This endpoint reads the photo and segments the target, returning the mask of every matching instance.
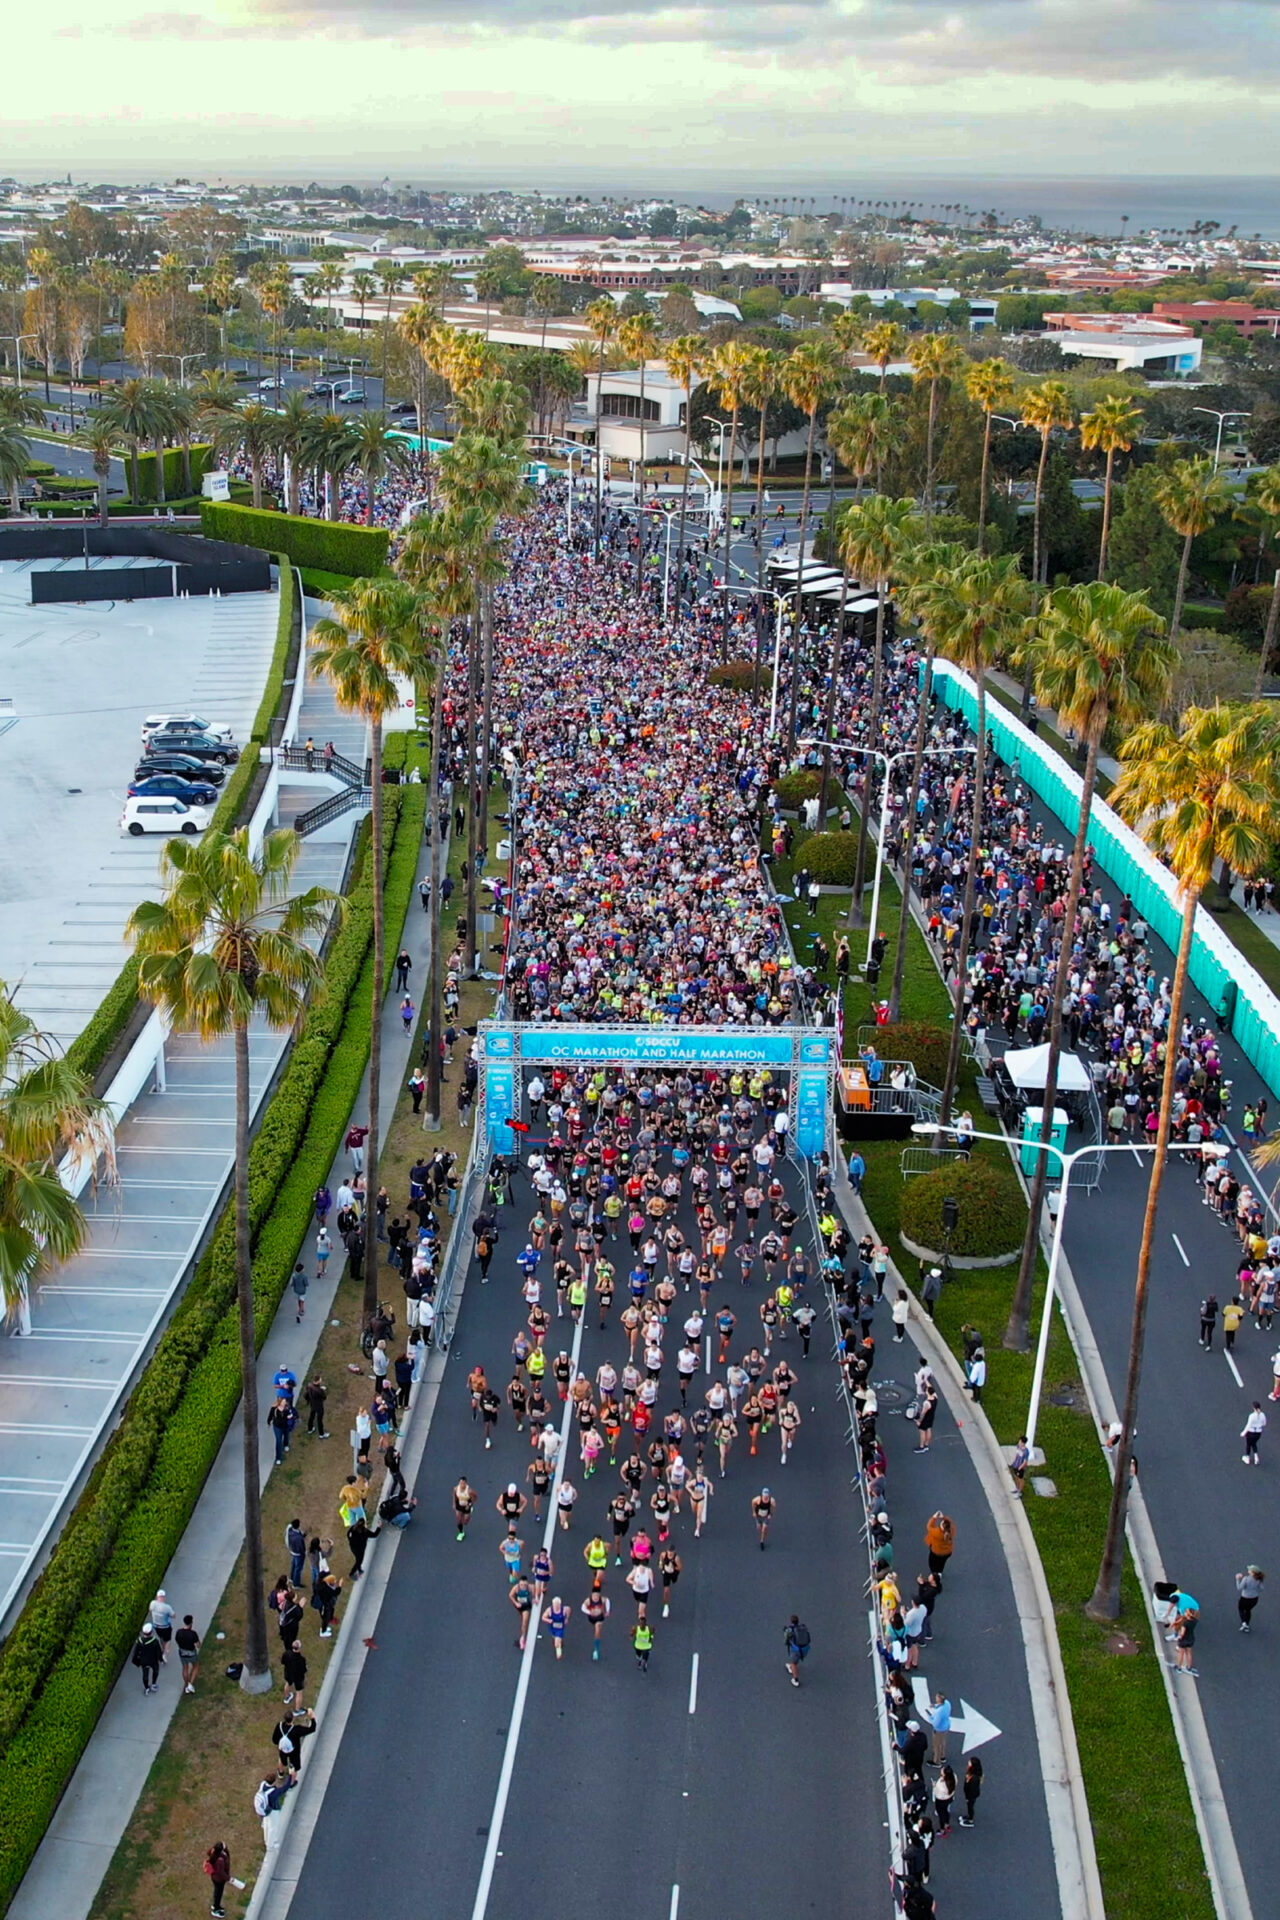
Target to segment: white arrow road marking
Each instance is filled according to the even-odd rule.
[[[980,1746],[1001,1735],[1002,1731],[961,1697],[959,1714],[952,1712],[951,1731],[963,1735],[962,1753],[967,1754]],[[913,1675],[912,1686],[913,1698],[917,1713],[923,1724],[930,1724],[932,1697],[926,1680],[921,1674]]]

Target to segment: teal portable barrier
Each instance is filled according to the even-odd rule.
[[[1190,978],[1214,1010],[1233,998],[1230,1031],[1274,1097],[1280,1092],[1280,1000],[1201,905],[1197,909],[1189,967]],[[1135,910],[1174,953],[1180,940],[1182,914],[1174,878],[1119,816],[1096,793],[1091,806],[1090,837],[1101,871],[1133,901]],[[1000,703],[987,697],[986,721],[996,752],[1075,836],[1083,790],[1079,776]],[[971,678],[945,660],[934,660],[933,684],[938,697],[976,728],[976,688]]]

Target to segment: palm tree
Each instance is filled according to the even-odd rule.
[[[886,453],[890,451],[895,435],[896,420],[893,405],[886,396],[866,392],[849,396],[829,415],[825,430],[828,443],[836,457],[854,475],[857,494],[861,493],[872,470],[879,471]]]
[[[743,397],[746,404],[758,409],[759,421],[756,472],[756,559],[757,563],[756,636],[753,678],[753,699],[759,700],[764,636],[765,603],[763,594],[764,578],[764,520],[763,505],[765,452],[769,403],[779,391],[781,355],[764,347],[749,348],[749,360],[743,384]]]
[[[384,717],[400,704],[397,674],[415,683],[427,664],[426,609],[418,593],[403,581],[390,574],[359,580],[330,596],[334,616],[321,618],[310,631],[312,672],[329,681],[340,708],[362,715],[370,726],[370,796],[373,917],[373,983],[371,1000],[368,1135],[365,1146],[366,1191],[370,1210],[377,1196],[380,1128],[381,1015],[386,988],[384,906],[382,890],[383,832],[382,762]],[[364,1310],[367,1316],[376,1310],[378,1287],[376,1243],[370,1238],[365,1269]]]
[[[428,1055],[424,1126],[431,1131],[441,1127],[442,1034],[441,892],[444,831],[440,827],[440,782],[443,735],[443,701],[446,688],[450,630],[456,621],[473,614],[476,594],[472,530],[448,511],[411,523],[396,561],[397,570],[421,595],[435,625],[426,644],[431,649],[430,670],[434,690],[428,831],[430,836],[432,929],[428,977]]]
[[[959,565],[935,578],[918,597],[923,617],[933,634],[936,650],[973,677],[976,693],[975,746],[969,849],[957,958],[954,1018],[940,1113],[940,1126],[948,1123],[958,1077],[964,1024],[963,1009],[974,913],[977,868],[983,840],[983,807],[986,760],[986,673],[989,668],[1008,653],[1022,635],[1032,604],[1031,589],[1021,572],[1017,556],[990,557],[967,553]]]
[[[1032,582],[1038,589],[1047,566],[1047,554],[1042,552],[1041,513],[1044,480],[1051,435],[1055,428],[1070,429],[1075,420],[1069,392],[1061,381],[1048,380],[1024,390],[1020,413],[1022,424],[1037,431],[1041,440],[1034,499]]]
[[[329,481],[325,517],[332,521],[340,518],[342,476],[356,463],[356,427],[350,419],[331,411],[321,414],[312,414],[308,444],[308,459],[319,475]]]
[[[377,266],[376,273],[379,284],[386,297],[382,363],[382,378],[384,397],[392,303],[395,295],[404,285],[409,276],[409,268],[399,262],[387,262]]]
[[[99,525],[105,528],[109,525],[108,492],[111,459],[114,451],[114,436],[96,415],[90,422],[89,443],[97,489],[97,504]]]
[[[684,430],[685,446],[676,565],[678,582],[684,566],[687,505],[692,457],[691,418],[693,389],[708,365],[709,350],[700,335],[686,334],[672,339],[664,348],[664,364],[668,376],[679,383],[685,390]],[[677,609],[683,596],[677,591]]]
[[[240,387],[234,375],[222,369],[205,368],[199,373],[190,390],[196,402],[202,426],[206,430],[210,419],[237,411],[240,403]]]
[[[959,373],[963,358],[955,339],[948,334],[932,333],[919,336],[911,342],[910,356],[914,370],[913,379],[918,384],[928,383],[929,392],[926,443],[926,467],[923,502],[926,530],[931,528],[934,508],[936,419],[940,385]]]
[[[1059,589],[1049,597],[1031,645],[1037,695],[1085,744],[1083,782],[1052,992],[1041,1140],[1050,1143],[1062,1044],[1062,1022],[1075,946],[1074,932],[1083,882],[1099,753],[1109,723],[1123,735],[1159,709],[1168,691],[1176,661],[1176,650],[1164,635],[1163,622],[1143,597],[1100,581]],[[1019,1351],[1026,1348],[1049,1154],[1038,1153],[1030,1187],[1030,1211],[1004,1344]]]
[[[895,321],[881,321],[870,327],[863,336],[863,349],[879,369],[880,390],[883,395],[885,389],[888,365],[895,360],[899,360],[905,355],[909,342],[906,332]]]
[[[603,469],[604,458],[602,444],[603,414],[603,378],[606,356],[618,332],[619,321],[617,307],[609,297],[601,297],[588,305],[583,316],[597,349],[596,438],[595,454],[596,472],[596,493],[593,555],[599,561],[601,533]]]
[[[249,1162],[250,1079],[249,1027],[256,1016],[281,1031],[292,1027],[321,968],[315,946],[334,913],[344,911],[345,903],[323,888],[290,897],[289,888],[301,843],[292,829],[268,833],[257,856],[250,854],[246,829],[230,835],[208,831],[201,840],[173,839],[162,850],[160,872],[166,887],[164,900],[140,902],[125,929],[139,957],[139,994],[165,1009],[174,1027],[210,1041],[232,1034],[236,1099],[234,1188],[235,1254],[242,1392],[246,1639],[241,1687],[257,1694],[271,1685],[265,1618],[255,1320],[250,1227]]]
[[[354,425],[352,439],[353,465],[359,468],[366,485],[365,525],[372,525],[377,483],[391,473],[399,471],[405,466],[407,458],[406,443],[393,437],[385,412],[364,412]]]
[[[97,415],[99,423],[125,443],[130,460],[130,492],[133,503],[139,505],[139,449],[141,444],[152,439],[156,431],[157,416],[154,385],[149,381],[131,377],[120,383]]]
[[[83,1245],[87,1225],[74,1197],[59,1177],[58,1161],[111,1153],[112,1131],[108,1109],[93,1097],[88,1078],[76,1070],[12,999],[6,986],[0,981],[0,1294],[7,1319],[26,1324],[32,1285],[55,1263],[71,1258]]]
[[[1155,487],[1156,502],[1165,520],[1183,539],[1170,632],[1175,642],[1179,636],[1192,541],[1212,525],[1217,515],[1229,506],[1231,497],[1225,478],[1216,471],[1210,458],[1178,461],[1159,477]]]
[[[903,547],[898,560],[901,582],[900,599],[905,611],[920,622],[926,643],[920,670],[920,684],[911,776],[903,816],[902,884],[894,970],[889,997],[890,1019],[895,1022],[900,1014],[910,913],[912,861],[911,849],[919,813],[919,799],[928,722],[932,701],[932,672],[936,649],[936,634],[930,611],[937,593],[937,583],[964,564],[967,551],[960,543],[936,543]]]
[[[292,293],[292,282],[287,267],[282,265],[265,277],[258,290],[259,303],[263,311],[271,320],[275,375],[275,404],[279,407],[281,396],[282,366],[280,335],[281,322],[287,310]]]
[[[638,506],[643,512],[646,456],[645,389],[648,361],[659,352],[660,338],[657,322],[650,312],[628,316],[618,327],[618,339],[623,352],[638,365],[640,375],[639,390],[639,427]],[[643,567],[639,569],[642,582]]]
[[[1140,1387],[1154,1229],[1169,1139],[1182,1010],[1198,901],[1219,858],[1236,872],[1257,873],[1269,857],[1275,809],[1280,804],[1273,718],[1262,704],[1232,707],[1221,705],[1187,709],[1181,714],[1177,731],[1160,722],[1149,721],[1132,733],[1121,747],[1122,770],[1110,802],[1173,870],[1182,901],[1182,925],[1169,1004],[1162,1090],[1137,1267],[1121,1430],[1114,1452],[1112,1499],[1098,1577],[1085,1613],[1095,1620],[1115,1620],[1120,1610],[1120,1585],[1134,1433]]]
[[[0,492],[8,492],[13,513],[18,516],[22,510],[22,493],[31,460],[31,445],[14,424],[7,420],[0,419]]]
[[[1012,371],[1003,359],[993,358],[978,363],[970,368],[966,376],[966,389],[969,400],[979,406],[984,414],[984,428],[978,512],[977,552],[981,555],[985,550],[985,529],[987,508],[992,416],[998,408],[1008,404],[1014,392]]]
[[[233,413],[219,419],[213,428],[212,443],[216,450],[227,455],[243,454],[249,465],[252,490],[252,504],[256,509],[263,506],[263,468],[265,460],[275,447],[278,429],[278,417],[272,410],[257,402],[249,402]]]
[[[708,375],[708,385],[716,395],[720,404],[730,411],[730,443],[725,500],[722,508],[724,524],[724,591],[722,603],[721,641],[721,658],[727,658],[730,593],[730,577],[734,472],[736,464],[738,416],[744,400],[751,367],[750,350],[738,341],[730,341],[714,351]]]
[[[357,269],[351,274],[350,291],[358,305],[360,338],[365,341],[365,318],[366,310],[378,290],[378,282],[375,274],[368,269]],[[367,357],[362,348],[362,366],[367,364]]]
[[[1101,581],[1105,576],[1111,519],[1114,461],[1116,452],[1129,452],[1142,424],[1142,412],[1136,402],[1126,395],[1107,395],[1097,403],[1092,411],[1082,416],[1080,423],[1081,445],[1087,450],[1102,450],[1106,456],[1103,510],[1097,577]]]
[[[539,381],[537,407],[537,419],[541,427],[544,410],[544,400],[541,370],[545,362],[547,329],[550,317],[561,301],[561,284],[553,275],[539,275],[533,282],[530,297],[536,312],[541,315],[541,331],[539,347]]]
[[[808,415],[802,506],[799,533],[799,555],[794,617],[788,738],[793,745],[795,739],[798,693],[801,670],[800,651],[800,613],[805,567],[805,543],[807,535],[814,441],[818,408],[837,390],[840,373],[838,357],[832,343],[812,336],[800,344],[785,362],[781,371],[781,385],[789,400]]]
[[[475,287],[478,298],[483,301],[485,309],[485,340],[489,338],[491,323],[491,309],[493,302],[502,298],[504,289],[503,275],[493,267],[481,267],[475,277]]]
[[[199,413],[199,402],[191,390],[178,386],[168,385],[165,389],[169,436],[178,440],[182,455],[183,497],[189,499],[193,493],[191,459],[192,436]]]
[[[311,411],[301,390],[295,388],[289,390],[276,417],[273,440],[275,449],[286,460],[286,509],[292,516],[300,512],[300,478],[312,454],[313,429],[316,417]]]
[[[889,581],[916,514],[914,501],[877,495],[846,508],[837,537],[843,570],[851,570],[860,584],[875,583],[877,604],[871,704],[867,732],[868,746],[879,747],[886,601]],[[860,926],[869,824],[877,761],[864,756],[865,774],[854,879],[849,911],[849,925]],[[823,737],[829,742],[835,721],[835,691],[843,637],[842,616],[833,649],[827,723]],[[830,751],[824,747],[823,808],[825,804]]]
[[[1273,535],[1280,522],[1280,466],[1272,466],[1261,475],[1252,493],[1252,499],[1257,511],[1269,525]],[[1265,675],[1273,654],[1280,617],[1280,569],[1276,570],[1267,621],[1260,652],[1254,691],[1255,698],[1260,698]]]

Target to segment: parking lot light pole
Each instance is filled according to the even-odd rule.
[[[1059,1163],[1060,1188],[1049,1257],[1046,1287],[1026,1427],[1027,1444],[1034,1448],[1044,1377],[1071,1172],[1078,1160],[1092,1155],[1123,1152],[1150,1153],[1155,1151],[1154,1143],[1096,1143],[1065,1152],[1048,1142],[1036,1141],[1036,1151],[1051,1153]],[[975,1130],[968,1138],[987,1140],[1007,1147],[1013,1144],[1006,1134]],[[933,1122],[919,1122],[912,1125],[913,1134],[937,1137],[938,1129]],[[1169,1152],[1201,1151],[1198,1144],[1169,1142]]]
[[[12,336],[0,336],[15,345],[16,355],[16,377],[17,389],[21,393],[23,389],[21,343],[25,340],[33,340],[37,338],[36,333],[19,333]]]

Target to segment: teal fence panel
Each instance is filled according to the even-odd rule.
[[[1280,1000],[1204,908],[1198,906],[1189,967],[1190,978],[1212,1007],[1217,1007],[1226,981],[1234,981],[1238,989],[1231,1033],[1272,1094],[1280,1096]],[[1180,939],[1182,913],[1173,876],[1108,805],[1095,795],[1091,808],[1090,835],[1101,871],[1132,900],[1136,909],[1160,939],[1175,952]],[[999,755],[1075,836],[1083,790],[1079,776],[1004,706],[988,698],[985,704],[987,729]],[[937,696],[975,728],[977,708],[976,688],[971,678],[946,661],[934,661],[934,689]]]

